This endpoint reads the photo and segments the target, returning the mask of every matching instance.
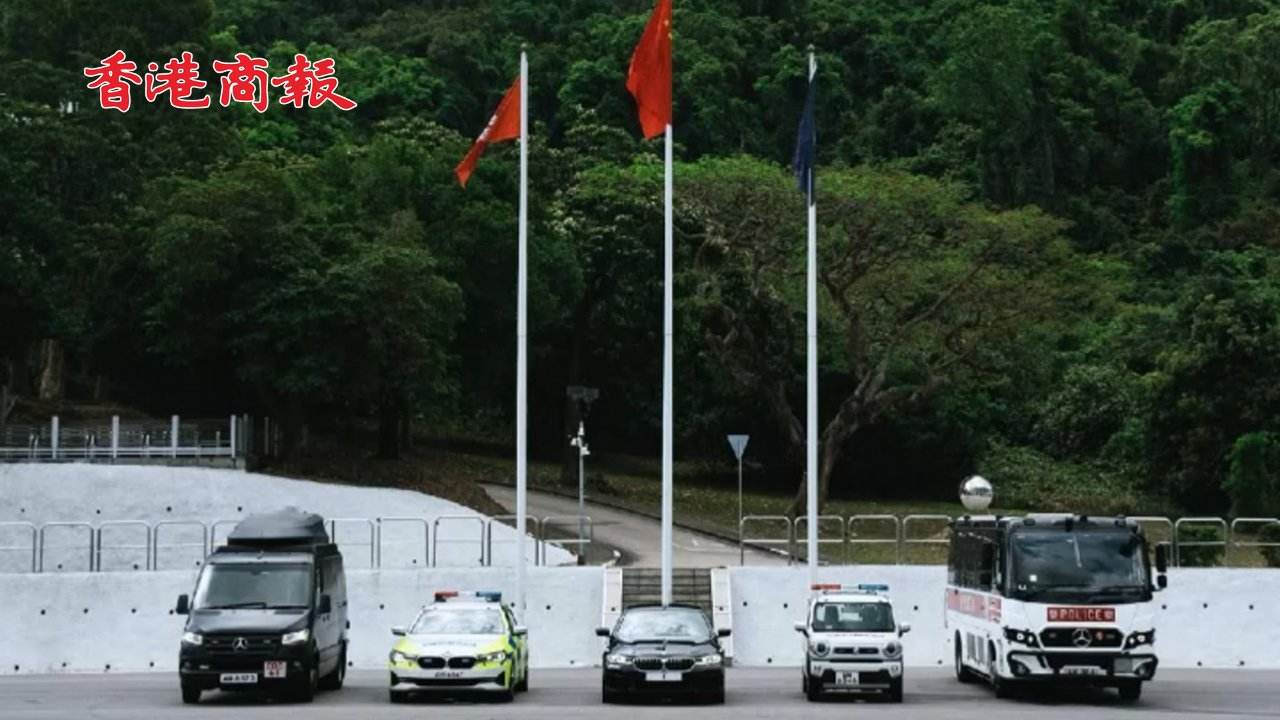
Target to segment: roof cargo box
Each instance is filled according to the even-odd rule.
[[[237,546],[268,547],[273,546],[326,545],[330,543],[323,518],[317,514],[303,512],[295,508],[287,508],[276,512],[256,514],[249,516],[236,525],[227,537],[227,546]]]

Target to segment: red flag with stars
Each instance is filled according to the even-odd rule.
[[[636,100],[640,123],[647,139],[663,133],[672,121],[672,85],[671,20],[672,0],[659,0],[652,16],[639,43],[634,50],[626,86]]]
[[[521,130],[520,125],[520,87],[521,81],[519,77],[509,89],[486,127],[462,162],[457,166],[455,173],[464,188],[475,166],[488,144],[519,138]]]

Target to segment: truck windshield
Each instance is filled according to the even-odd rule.
[[[1012,570],[1015,590],[1022,592],[1044,590],[1077,594],[1125,594],[1132,591],[1144,592],[1149,588],[1145,560],[1145,544],[1141,538],[1126,531],[1019,532],[1012,536]]]
[[[273,563],[238,564],[219,564],[208,565],[200,577],[194,596],[192,605],[196,609],[271,608],[304,608],[309,606],[312,593],[313,570],[311,566]]]
[[[813,630],[820,632],[892,632],[896,630],[891,607],[888,603],[878,602],[822,602],[815,605],[813,621]]]

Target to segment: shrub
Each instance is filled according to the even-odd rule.
[[[995,502],[998,507],[1039,512],[1068,512],[1104,515],[1125,514],[1149,514],[1149,504],[1130,482],[1118,474],[1093,465],[1059,461],[1031,448],[1011,446],[994,441],[980,464],[979,472],[991,481],[995,490]]]
[[[1258,542],[1280,543],[1280,523],[1273,523],[1263,526],[1258,534]],[[1280,568],[1280,547],[1261,547],[1260,551],[1268,567]]]
[[[1220,565],[1225,553],[1225,547],[1221,545],[1199,545],[1185,546],[1184,543],[1193,542],[1221,542],[1225,539],[1221,527],[1206,525],[1187,525],[1178,530],[1178,564],[1182,567],[1210,567]]]
[[[1236,516],[1275,517],[1280,511],[1280,453],[1280,436],[1269,432],[1252,432],[1237,438],[1230,452],[1228,473],[1222,487],[1232,499],[1233,506],[1232,511]]]

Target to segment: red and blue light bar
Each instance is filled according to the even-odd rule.
[[[464,598],[471,599],[480,599],[492,602],[501,602],[502,596],[501,591],[461,591],[452,590],[448,591],[439,591],[435,592],[434,597],[436,602],[443,602],[453,598],[460,599]]]

